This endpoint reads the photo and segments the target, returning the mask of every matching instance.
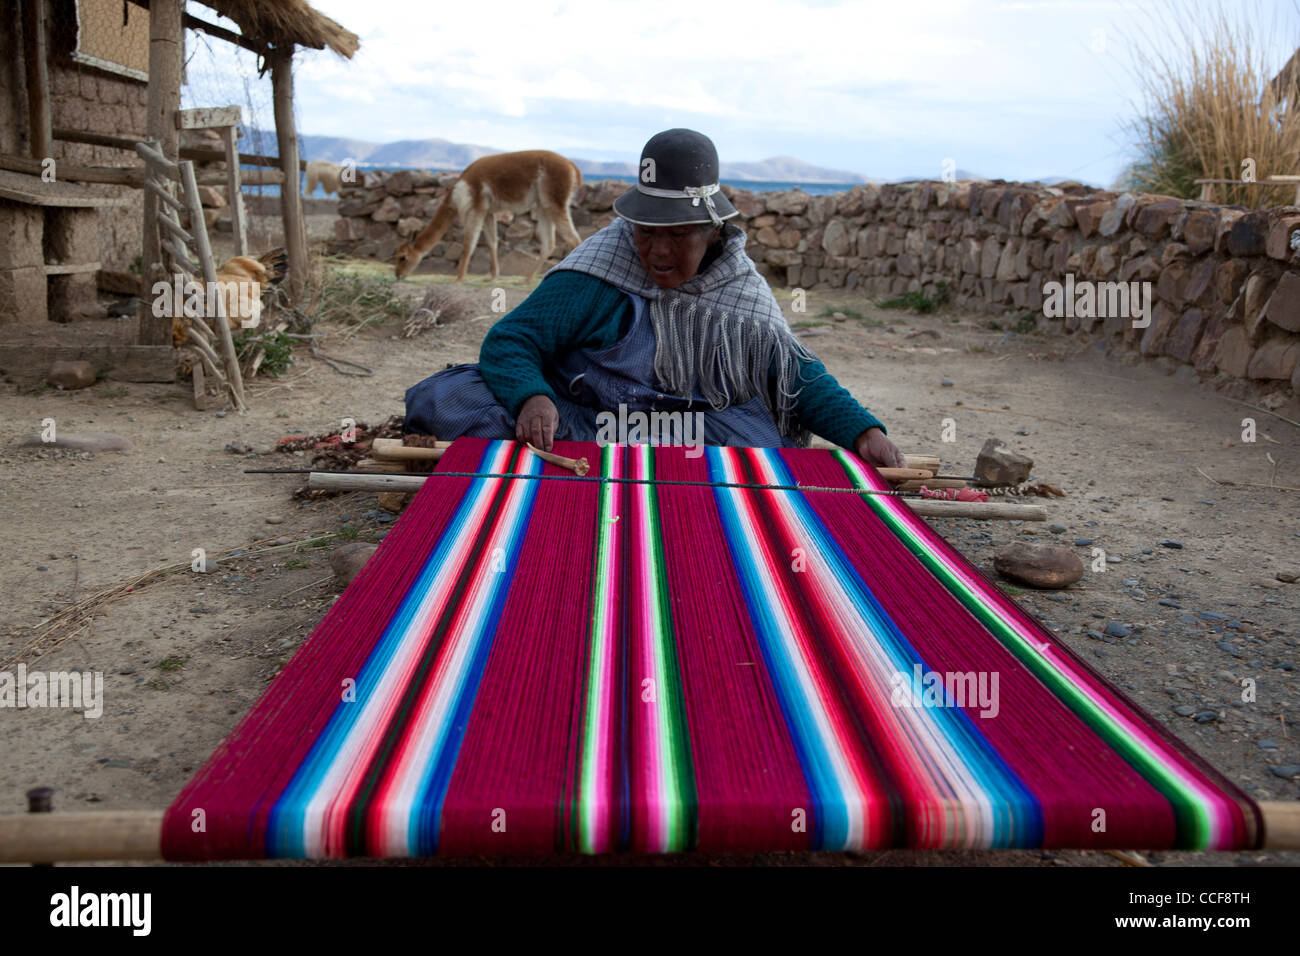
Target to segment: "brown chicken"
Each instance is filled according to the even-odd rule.
[[[226,319],[232,333],[238,333],[247,321],[254,328],[260,320],[262,304],[261,298],[268,286],[279,284],[286,277],[287,257],[284,247],[278,247],[258,256],[235,256],[217,268],[218,293],[224,302]],[[180,308],[173,308],[173,343],[177,348],[186,342],[186,331]],[[205,307],[201,317],[210,328],[217,314]]]

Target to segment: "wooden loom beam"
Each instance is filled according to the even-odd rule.
[[[1040,505],[988,502],[981,503],[934,499],[899,498],[916,514],[928,517],[956,517],[989,520],[1013,520],[1046,521],[1047,509]],[[408,475],[377,475],[319,472],[310,472],[307,485],[311,490],[413,493],[419,491],[428,476],[416,474]],[[441,448],[426,451],[442,452]],[[378,458],[386,457],[377,453]]]
[[[10,814],[0,816],[0,863],[48,863],[98,860],[161,861],[161,832],[163,810],[95,812]],[[1264,823],[1263,850],[1300,850],[1300,802],[1272,801],[1259,804]]]

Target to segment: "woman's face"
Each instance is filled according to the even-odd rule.
[[[709,223],[655,227],[634,225],[634,242],[640,259],[647,272],[658,287],[666,289],[674,288],[694,277],[709,246],[718,234],[717,228]]]

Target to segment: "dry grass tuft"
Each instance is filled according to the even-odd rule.
[[[390,319],[405,318],[409,312],[409,302],[399,292],[396,280],[392,277],[366,276],[340,268],[339,261],[313,254],[310,263],[311,272],[305,287],[303,300],[297,311],[301,318],[295,331],[307,331],[324,324],[339,326],[352,336],[371,324],[382,324]]]
[[[1239,5],[1168,2],[1153,8],[1134,69],[1146,104],[1128,127],[1140,157],[1126,172],[1122,185],[1129,189],[1186,198],[1199,197],[1197,178],[1241,180],[1253,161],[1254,179],[1300,174],[1300,107],[1296,95],[1272,88],[1269,82],[1290,54],[1279,50],[1300,45],[1300,36],[1291,36]],[[1221,185],[1213,188],[1216,199],[1255,209],[1290,203],[1296,186],[1256,187]]]
[[[404,329],[404,337],[410,338],[428,329],[458,322],[472,317],[475,313],[471,294],[445,285],[433,285],[428,288],[419,306],[407,320]]]

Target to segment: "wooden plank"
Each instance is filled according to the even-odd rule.
[[[241,108],[236,106],[181,109],[176,112],[175,117],[176,126],[178,130],[204,129],[218,127],[238,126],[242,121]]]
[[[48,863],[72,860],[161,860],[160,842],[163,811],[118,811],[95,813],[39,813],[0,816],[0,862]]]
[[[71,142],[121,149],[130,152],[134,152],[136,143],[143,141],[147,138],[142,135],[134,137],[114,135],[81,130],[76,130],[56,127],[52,131],[53,138],[60,141]]]
[[[84,360],[93,364],[101,377],[117,381],[144,382],[174,382],[177,359],[176,350],[169,346],[118,345],[114,346],[35,346],[28,344],[6,344],[0,341],[0,373],[16,384],[38,384],[43,382],[53,362],[59,360],[69,361]]]
[[[97,261],[92,263],[76,264],[45,264],[44,269],[45,275],[64,275],[97,272],[101,269],[101,263]]]
[[[137,144],[144,141],[146,137],[128,137],[60,128],[55,128],[52,133],[56,140],[103,146],[135,152]],[[178,154],[179,159],[189,159],[201,162],[228,162],[228,153],[223,146],[221,150],[198,147],[179,147]],[[240,166],[253,165],[265,168],[267,172],[282,178],[278,158],[252,154],[238,153]],[[200,182],[200,184],[222,184],[225,180],[218,180],[213,183]],[[306,162],[300,160],[300,168],[305,170]],[[278,182],[283,181],[278,178],[266,182]]]
[[[278,169],[260,169],[256,170],[240,170],[240,181],[242,186],[282,185],[285,180],[284,173]],[[197,182],[201,185],[222,186],[228,186],[229,180],[227,173],[219,172],[207,172],[200,176]]]
[[[201,162],[225,162],[226,156],[224,149],[211,149],[200,147],[186,147],[181,152],[181,158],[186,158]],[[280,160],[276,157],[263,156],[259,154],[251,154],[239,153],[241,165],[252,165],[277,169],[281,168]],[[300,171],[305,170],[306,162],[300,159],[298,163]]]
[[[28,99],[29,147],[32,157],[38,160],[52,156],[52,130],[50,90],[47,61],[46,0],[22,0],[24,55]]]
[[[90,199],[83,206],[126,205],[130,202],[124,198],[90,196],[76,188],[75,181],[140,187],[144,178],[144,167],[85,167],[56,161],[54,168],[56,181],[48,182],[40,178],[47,168],[41,161],[0,152],[0,171],[22,175],[30,178],[22,179],[4,176],[10,189],[27,189],[33,196],[80,197]],[[31,200],[36,205],[77,205],[70,202],[39,202]]]
[[[221,132],[227,158],[227,196],[230,209],[234,250],[235,255],[245,255],[247,251],[247,217],[243,199],[240,164],[232,160],[237,156],[236,141],[236,128],[232,126],[222,128]]]
[[[0,816],[0,863],[49,863],[97,860],[156,861],[161,859],[161,836],[164,810],[118,810],[93,812],[9,814]],[[1264,825],[1263,848],[1271,850],[1300,850],[1300,802],[1264,801],[1258,804]],[[1133,849],[1152,849],[1137,844]]]
[[[1300,180],[1300,176],[1285,176],[1280,175],[1261,180],[1249,181],[1230,179],[1195,179],[1194,184],[1216,184],[1263,187],[1289,186]]]
[[[286,179],[280,191],[282,223],[288,262],[288,274],[285,284],[290,304],[296,304],[300,301],[305,285],[308,267],[308,252],[300,182],[295,172],[300,166],[293,105],[293,86],[292,63],[294,46],[290,44],[284,47],[276,46],[269,56],[273,91],[273,108],[281,167],[286,173]]]

